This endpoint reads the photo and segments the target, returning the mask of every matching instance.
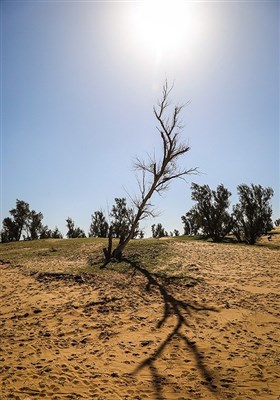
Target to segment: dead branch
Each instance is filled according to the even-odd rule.
[[[197,173],[197,168],[182,169],[178,167],[177,163],[178,159],[190,150],[190,146],[179,140],[182,129],[182,125],[179,117],[184,106],[176,105],[171,114],[166,114],[167,110],[170,105],[169,100],[170,93],[173,88],[173,84],[170,89],[166,80],[162,92],[162,98],[157,107],[153,107],[154,114],[159,124],[157,129],[160,133],[162,144],[162,157],[158,160],[148,154],[147,161],[136,158],[134,165],[134,169],[141,172],[141,177],[137,179],[140,194],[132,201],[135,208],[134,219],[132,222],[130,232],[113,251],[108,247],[104,252],[107,260],[111,258],[121,259],[124,248],[134,236],[134,234],[140,220],[154,215],[153,207],[150,200],[155,192],[160,194],[168,189],[172,180],[177,179],[184,179],[186,175]]]

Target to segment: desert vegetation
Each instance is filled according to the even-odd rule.
[[[256,243],[258,239],[272,231],[274,226],[279,227],[279,219],[272,221],[272,209],[270,201],[274,191],[270,188],[264,188],[260,185],[239,185],[237,189],[239,196],[239,202],[232,207],[232,212],[229,211],[231,194],[223,184],[219,185],[216,190],[212,190],[208,185],[199,185],[192,182],[191,191],[195,205],[181,217],[184,235],[190,235],[196,238],[221,242],[226,240],[230,237],[241,243],[252,245]],[[57,226],[53,231],[43,224],[43,214],[30,209],[29,204],[22,200],[16,200],[16,207],[10,210],[11,217],[3,218],[0,242],[4,243],[22,240],[53,239],[63,238]],[[126,198],[115,198],[115,202],[109,215],[110,223],[101,209],[92,213],[88,237],[99,238],[116,238],[121,243],[131,230],[134,217],[134,210],[128,206]],[[87,234],[80,228],[75,226],[73,219],[69,217],[66,220],[67,238],[85,238]],[[152,238],[179,236],[180,234],[178,229],[168,233],[161,223],[151,225]],[[144,231],[140,227],[138,222],[135,227],[132,239],[139,238],[144,238]]]
[[[130,207],[124,197],[115,197],[115,202],[107,218],[102,210],[97,210],[92,214],[88,237],[108,238],[108,245],[103,248],[104,260],[104,266],[113,259],[121,260],[126,247],[132,239],[144,237],[144,232],[140,227],[141,221],[148,217],[157,216],[151,201],[154,195],[160,195],[168,189],[172,181],[179,179],[184,180],[187,175],[198,174],[198,167],[184,168],[179,167],[179,160],[190,151],[190,147],[185,143],[180,136],[182,132],[182,122],[179,116],[184,106],[176,104],[169,112],[171,104],[170,95],[172,90],[166,81],[163,86],[161,98],[153,110],[161,143],[160,156],[148,155],[146,160],[137,158],[134,164],[139,191],[138,195],[132,196],[128,194],[131,202]],[[270,201],[273,195],[273,189],[269,187],[264,188],[260,185],[253,184],[249,185],[241,184],[237,187],[239,202],[233,206],[232,212],[229,211],[231,192],[221,183],[216,190],[211,189],[208,185],[191,184],[192,198],[195,204],[182,218],[185,235],[196,235],[206,239],[210,238],[215,242],[222,242],[228,234],[232,234],[240,242],[252,245],[263,235],[267,234],[273,227]],[[3,219],[1,233],[1,242],[55,238],[63,238],[57,226],[53,231],[42,223],[43,214],[30,209],[29,204],[22,200],[17,199],[15,208],[10,210],[11,216]],[[66,220],[67,231],[66,236],[70,239],[87,237],[84,230],[76,226],[72,218],[68,216]],[[151,225],[152,237],[156,238],[179,235],[178,228],[168,234],[161,223]],[[279,218],[274,224],[279,226]],[[114,238],[118,238],[118,242],[113,243]]]
[[[86,399],[93,397],[98,400],[129,399],[143,398],[160,400],[201,398],[205,400],[241,398],[263,400],[272,400],[279,396],[279,336],[279,310],[277,306],[280,284],[279,273],[280,230],[276,228],[271,242],[262,237],[254,247],[235,243],[218,243],[196,240],[192,236],[172,237],[163,240],[155,239],[131,240],[126,249],[126,256],[118,264],[110,263],[106,269],[99,269],[103,262],[100,256],[108,238],[79,238],[68,240],[51,239],[2,243],[0,248],[1,292],[0,302],[2,313],[0,328],[2,352],[0,362],[2,379],[1,394],[3,400],[10,398]],[[113,244],[117,245],[119,239],[114,237]]]
[[[46,226],[42,222],[43,218],[43,214],[34,210],[30,210],[30,207],[28,203],[22,200],[16,199],[16,207],[10,210],[10,217],[6,217],[2,222],[1,237],[1,243],[23,240],[28,240],[47,239],[52,238],[56,239],[58,238],[62,238],[62,235],[56,226],[53,231]]]
[[[1,166],[0,287],[0,400],[280,400],[280,309],[280,217],[276,198],[279,194],[278,158],[279,52],[279,1],[238,2],[167,1],[1,1],[1,47],[3,80],[1,90]],[[160,87],[159,79],[176,74],[174,83],[166,78]]]
[[[126,400],[153,399],[157,400],[236,399],[273,400],[280,396],[277,381],[280,377],[278,347],[279,310],[276,306],[280,287],[279,272],[280,228],[273,230],[271,200],[274,190],[256,185],[238,185],[239,202],[229,212],[231,192],[221,183],[215,191],[207,185],[192,184],[191,188],[194,205],[182,218],[185,235],[180,236],[177,229],[168,233],[161,223],[151,225],[152,239],[143,239],[142,220],[156,214],[151,202],[152,197],[167,190],[171,182],[197,172],[196,168],[184,169],[179,167],[178,160],[191,149],[180,140],[181,124],[179,117],[182,107],[176,105],[168,116],[170,90],[165,82],[161,99],[154,111],[161,141],[161,156],[157,159],[151,156],[146,160],[137,159],[135,163],[139,192],[137,197],[130,196],[131,206],[124,197],[117,197],[108,216],[101,209],[92,213],[88,235],[68,216],[66,220],[67,240],[61,240],[62,235],[56,226],[53,231],[43,224],[43,214],[30,209],[29,204],[22,200],[16,200],[16,206],[3,221],[0,250],[1,286],[0,304],[3,315],[0,325],[1,345],[0,371],[2,376],[1,399],[30,400],[30,398],[58,400],[69,399]],[[262,238],[270,232],[269,240]],[[243,242],[255,246],[243,246]]]
[[[228,211],[230,203],[230,199],[231,193],[222,184],[218,186],[216,190],[212,190],[207,184],[202,186],[192,183],[192,199],[197,203],[182,218],[185,234],[191,234],[198,235],[205,238],[210,238],[215,242],[221,242],[226,236],[230,234],[234,235],[239,242],[244,242],[253,246],[262,235],[266,235],[273,229],[272,214],[272,208],[270,204],[270,200],[273,195],[273,190],[270,188],[264,188],[260,185],[253,185],[249,186],[244,184],[238,186],[237,190],[239,195],[239,203],[233,206],[232,214]]]

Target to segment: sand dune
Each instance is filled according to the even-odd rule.
[[[280,360],[279,345],[280,319],[279,301],[280,285],[279,272],[280,262],[279,251],[266,248],[195,242],[173,241],[170,245],[171,258],[161,263],[156,275],[152,275],[143,267],[136,265],[127,272],[110,271],[106,273],[80,276],[44,274],[2,261],[0,303],[1,307],[0,344],[1,400],[12,399],[22,400],[39,399],[61,400],[66,399],[127,400],[162,399],[190,400],[197,399],[280,400]],[[159,273],[168,267],[173,273],[173,279],[161,278]],[[184,274],[188,279],[180,279]]]

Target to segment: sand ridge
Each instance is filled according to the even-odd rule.
[[[200,242],[173,242],[171,248],[174,256],[167,266],[163,262],[162,271],[167,267],[174,271],[173,279],[164,279],[158,274],[152,275],[143,266],[135,265],[127,272],[120,273],[112,271],[105,274],[89,276],[63,276],[52,274],[29,273],[24,267],[1,262],[1,303],[0,346],[1,400],[49,399],[53,400],[72,399],[122,400],[163,399],[187,400],[196,399],[235,399],[280,400],[279,310],[280,266],[279,252],[264,248],[257,248]],[[182,274],[190,279],[180,279]]]

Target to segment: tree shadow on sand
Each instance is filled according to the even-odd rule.
[[[162,389],[165,378],[161,375],[156,366],[156,362],[167,347],[175,338],[179,339],[184,343],[186,350],[191,352],[193,355],[198,369],[204,381],[204,384],[213,395],[218,398],[217,385],[215,385],[214,377],[205,363],[204,358],[194,341],[191,341],[184,332],[184,328],[189,328],[190,326],[185,315],[192,316],[193,312],[208,311],[218,311],[216,308],[212,307],[201,306],[180,300],[176,299],[173,294],[169,293],[164,282],[162,283],[157,275],[151,273],[143,267],[141,266],[139,262],[130,260],[126,258],[122,260],[129,264],[134,270],[134,274],[139,271],[147,280],[146,290],[149,291],[153,285],[158,290],[162,298],[164,306],[164,311],[161,319],[157,324],[157,328],[160,329],[166,322],[171,315],[176,316],[176,321],[173,329],[164,340],[160,344],[152,354],[139,364],[132,374],[135,375],[145,368],[148,368],[152,378],[152,382],[157,400],[164,400],[164,397]]]

